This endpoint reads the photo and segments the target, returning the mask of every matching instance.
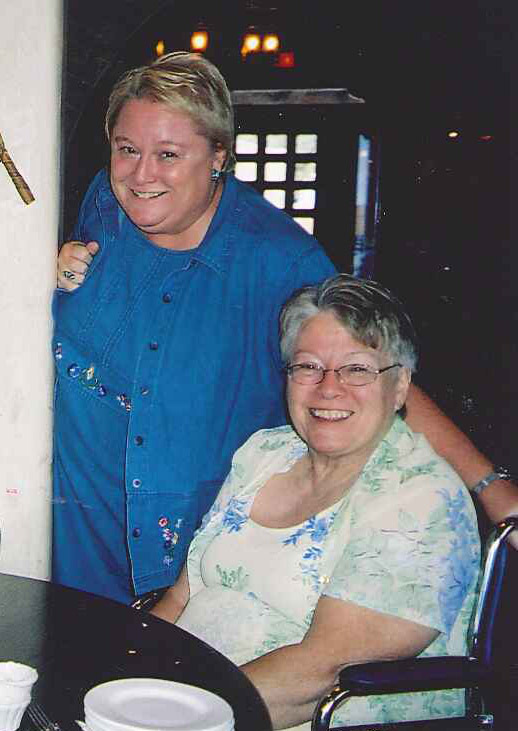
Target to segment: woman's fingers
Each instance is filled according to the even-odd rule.
[[[73,291],[79,287],[84,281],[88,268],[99,249],[98,243],[94,241],[88,242],[87,244],[77,241],[65,242],[61,248],[58,256],[57,273],[57,286],[66,291]]]
[[[97,253],[99,249],[99,243],[95,241],[91,241],[86,244],[86,248],[91,255],[93,256]]]

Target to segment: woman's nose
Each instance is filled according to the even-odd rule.
[[[325,369],[323,376],[323,379],[318,385],[320,391],[323,396],[327,398],[330,398],[343,392],[343,385],[338,372],[332,369]]]
[[[149,156],[142,155],[138,160],[137,164],[134,171],[134,176],[136,182],[143,183],[153,181],[155,178],[155,168],[153,159]]]

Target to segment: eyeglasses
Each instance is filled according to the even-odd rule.
[[[374,382],[379,375],[395,367],[402,367],[402,364],[396,363],[381,369],[375,369],[365,365],[359,364],[348,364],[336,369],[326,369],[314,363],[300,363],[296,364],[291,364],[286,367],[287,374],[296,382],[301,385],[315,385],[323,381],[326,374],[332,372],[336,373],[339,381],[342,385],[359,386],[369,385],[367,384]]]

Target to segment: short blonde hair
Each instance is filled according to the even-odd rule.
[[[217,68],[202,55],[188,52],[173,52],[160,57],[148,65],[132,69],[124,73],[116,83],[110,95],[105,120],[105,130],[109,141],[122,107],[128,100],[148,98],[185,112],[190,115],[202,135],[206,137],[216,149],[220,146],[227,152],[224,170],[231,170],[235,163],[233,151],[234,139],[234,117],[230,92],[223,77]]]

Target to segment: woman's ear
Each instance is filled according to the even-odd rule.
[[[213,160],[213,168],[221,172],[224,169],[228,155],[227,151],[220,143],[216,143]]]
[[[401,367],[399,370],[394,401],[394,411],[399,411],[405,404],[411,381],[411,372],[409,368]]]

